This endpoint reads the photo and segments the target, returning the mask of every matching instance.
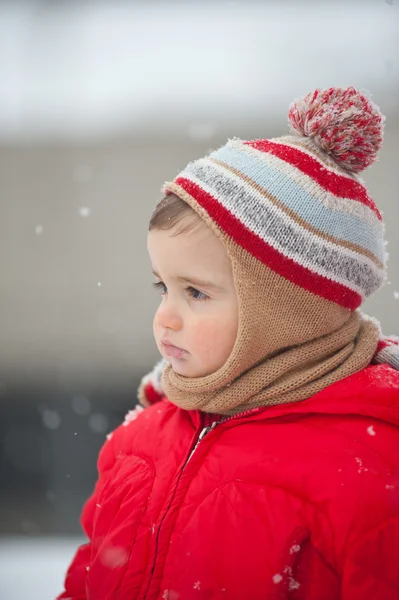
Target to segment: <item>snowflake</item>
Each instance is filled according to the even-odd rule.
[[[355,459],[359,466],[358,473],[361,474],[363,472],[367,472],[368,470],[367,468],[363,467],[363,464],[361,459],[357,457]]]
[[[395,486],[394,485],[390,485],[388,484],[384,487],[388,490],[396,489],[395,488]]]
[[[373,426],[372,425],[367,428],[367,433],[371,436],[375,436],[376,434],[376,433]]]
[[[123,423],[123,426],[127,426],[130,422],[134,421],[137,417],[144,410],[143,406],[137,405],[134,409],[128,412]]]
[[[106,439],[109,441],[111,440],[113,436],[113,432],[111,432],[106,435]]]
[[[169,592],[170,591],[166,590],[163,592],[162,599],[163,600],[168,600],[169,596]]]
[[[38,225],[35,227],[35,231],[36,235],[41,235],[43,231],[43,227],[42,225]]]
[[[90,216],[91,212],[91,209],[88,207],[80,207],[79,209],[79,213],[81,217],[86,217]]]
[[[46,428],[53,430],[55,430],[59,428],[61,424],[61,418],[58,412],[54,410],[48,409],[47,408],[43,410],[42,415],[42,421]]]
[[[393,294],[395,300],[399,300],[399,291],[394,291]]]
[[[293,554],[299,552],[301,548],[300,545],[296,544],[297,545],[293,545],[290,549],[290,554]]]
[[[282,574],[276,574],[272,577],[273,583],[277,584],[280,583],[283,579],[284,578],[280,575]]]
[[[289,583],[288,587],[289,591],[292,591],[298,589],[300,586],[299,582],[295,581],[292,577],[289,577]]]
[[[88,564],[86,567],[86,571],[89,572],[90,571],[90,567]]]
[[[198,581],[194,583],[193,589],[198,590],[200,590],[200,581]]]

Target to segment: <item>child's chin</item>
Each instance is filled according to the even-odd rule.
[[[187,377],[191,377],[196,376],[192,374],[193,370],[191,369],[186,365],[180,364],[176,364],[176,361],[170,361],[173,371],[177,374],[181,376]]]
[[[188,361],[184,361],[173,359],[169,360],[172,368],[175,373],[183,377],[190,378],[197,378],[206,376],[208,373],[201,369],[197,366],[190,365]]]
[[[191,366],[187,360],[181,359],[168,358],[169,363],[170,363],[172,368],[175,373],[181,376],[189,378],[197,377],[196,369]]]

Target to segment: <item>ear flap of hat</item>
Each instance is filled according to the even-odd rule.
[[[161,379],[164,368],[168,362],[164,359],[163,359],[157,363],[150,373],[142,378],[138,391],[138,398],[142,406],[147,407],[157,402],[162,400],[165,396],[162,390],[161,383]]]
[[[373,364],[387,364],[399,372],[399,337],[393,336],[388,337],[382,336],[379,341],[376,353],[373,359]]]

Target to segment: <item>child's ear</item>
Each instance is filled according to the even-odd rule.
[[[161,379],[164,368],[168,362],[163,358],[161,361],[157,363],[151,372],[142,378],[138,391],[138,398],[141,405],[147,407],[163,399],[164,395],[161,385]]]

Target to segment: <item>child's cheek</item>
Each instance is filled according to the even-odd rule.
[[[216,354],[218,354],[218,347],[224,341],[220,338],[223,336],[223,329],[220,324],[220,319],[207,317],[196,321],[191,330],[191,344],[196,347],[198,354],[207,359],[211,359]]]

